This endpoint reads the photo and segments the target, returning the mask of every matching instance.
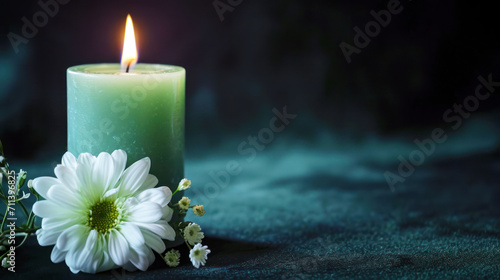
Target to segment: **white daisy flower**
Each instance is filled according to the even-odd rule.
[[[193,207],[193,213],[197,216],[203,216],[205,214],[205,210],[203,206],[204,205],[197,205]]]
[[[201,243],[197,243],[190,251],[189,257],[194,267],[199,268],[201,263],[202,266],[206,265],[205,264],[207,259],[207,255],[211,252],[206,245],[202,247]]]
[[[191,200],[187,197],[182,197],[182,198],[179,202],[179,207],[184,210],[188,210],[190,205]]]
[[[164,259],[167,265],[171,267],[176,267],[179,265],[180,253],[178,250],[173,249],[171,250],[165,254]]]
[[[191,185],[191,181],[187,179],[185,179],[185,178],[181,180],[178,186],[178,190],[181,191],[183,191],[189,189]]]
[[[196,243],[201,243],[203,238],[204,238],[204,234],[205,233],[201,232],[201,228],[198,224],[194,223],[191,223],[185,227],[183,232],[184,234],[184,238],[189,244],[193,245]]]
[[[43,218],[41,228],[37,232],[37,239],[41,246],[55,245],[52,251],[51,260],[55,263],[65,261],[73,273],[83,272],[95,273],[123,266],[127,270],[146,270],[153,262],[155,258],[153,250],[161,254],[166,248],[162,239],[174,240],[175,232],[168,223],[172,216],[173,210],[167,206],[170,201],[172,193],[168,187],[153,188],[158,184],[157,178],[149,173],[151,159],[143,158],[125,169],[127,157],[123,150],[116,150],[112,154],[102,153],[97,157],[84,153],[75,158],[69,151],[63,156],[62,161],[54,170],[56,177],[38,177],[33,182],[33,187],[45,200],[34,203],[33,210],[36,215]]]

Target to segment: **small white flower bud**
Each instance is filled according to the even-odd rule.
[[[185,179],[185,178],[181,180],[179,184],[178,189],[179,191],[183,191],[189,189],[191,185],[191,181],[187,179]]]

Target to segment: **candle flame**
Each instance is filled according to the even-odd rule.
[[[131,72],[138,60],[138,55],[136,45],[134,30],[132,20],[129,13],[127,17],[126,24],[124,42],[122,55],[121,62],[121,68],[122,72]]]

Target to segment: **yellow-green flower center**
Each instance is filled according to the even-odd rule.
[[[88,223],[91,229],[95,229],[100,233],[105,233],[116,226],[119,222],[120,213],[119,212],[113,201],[109,200],[104,200],[98,202],[91,207],[88,216]]]

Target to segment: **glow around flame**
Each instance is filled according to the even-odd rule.
[[[136,45],[134,30],[132,20],[130,15],[127,16],[126,24],[124,42],[122,55],[121,62],[121,68],[122,72],[130,72],[132,71],[138,59],[138,55]],[[128,71],[127,70],[128,67]]]

